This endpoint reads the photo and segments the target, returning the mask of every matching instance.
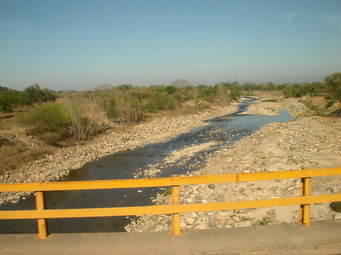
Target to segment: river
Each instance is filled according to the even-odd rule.
[[[231,114],[207,120],[207,125],[193,130],[162,143],[150,144],[134,150],[113,154],[87,164],[80,169],[71,171],[69,175],[62,179],[66,181],[122,179],[133,178],[135,173],[147,169],[152,165],[159,165],[163,170],[156,176],[164,177],[176,174],[184,174],[198,169],[204,165],[208,156],[223,147],[251,134],[267,124],[274,122],[285,122],[292,121],[293,117],[285,110],[280,111],[278,115],[270,116],[241,114],[256,100],[253,98],[247,98],[240,105],[237,111]],[[116,207],[150,205],[153,197],[159,192],[166,192],[161,188],[144,188],[142,189],[120,189],[112,190],[68,191],[46,192],[46,208],[51,209],[85,208],[104,207]],[[60,219],[48,219],[49,232],[53,233],[88,232],[116,232],[125,231],[124,227],[131,221],[130,217],[108,217],[104,218]],[[0,233],[36,233],[36,220],[0,220]],[[215,141],[214,145],[177,162],[166,165],[162,164],[164,158],[173,151],[182,149],[191,146],[205,143]],[[0,207],[0,210],[11,210],[34,209],[35,204],[33,194],[15,204],[6,204]]]

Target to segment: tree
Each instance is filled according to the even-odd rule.
[[[167,86],[166,88],[165,86],[165,91],[169,94],[174,94],[176,92],[176,88],[173,86]]]
[[[4,87],[0,87],[0,111],[3,112],[12,112],[14,108],[15,108],[19,105],[20,105],[24,104],[25,100],[24,96],[18,91]]]
[[[47,89],[41,89],[39,85],[36,84],[26,88],[24,91],[19,91],[0,86],[0,111],[5,112],[11,112],[19,106],[28,105],[37,103],[40,104],[43,102],[53,101],[56,99],[56,95],[51,91]]]
[[[27,104],[39,103],[37,104],[39,104],[43,102],[53,101],[57,98],[56,97],[53,92],[47,89],[41,89],[39,84],[35,84],[28,87],[24,90],[24,94],[25,94],[27,100]]]
[[[340,72],[329,75],[325,78],[326,90],[328,94],[328,98],[333,99],[331,100],[336,100],[341,102],[341,72]]]

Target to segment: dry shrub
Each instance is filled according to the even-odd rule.
[[[74,96],[69,98],[66,102],[66,106],[71,119],[72,125],[71,123],[70,131],[72,136],[79,141],[88,139],[88,138],[101,132],[105,129],[104,123],[101,119],[100,115],[100,110],[97,104],[92,100],[90,101],[80,97]]]

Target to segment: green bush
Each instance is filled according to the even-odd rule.
[[[18,106],[27,105],[38,103],[39,104],[43,102],[53,101],[56,99],[56,95],[52,91],[45,89],[41,89],[39,85],[36,84],[27,88],[23,91],[19,91],[11,89],[4,87],[0,87],[0,111],[5,112],[11,112],[17,108]]]
[[[3,92],[0,92],[0,111],[5,112],[12,112],[14,108],[18,105],[18,101],[17,97],[10,92],[5,91],[1,91]]]
[[[144,111],[148,112],[153,113],[157,112],[158,108],[155,102],[151,101],[147,102],[143,107]]]
[[[115,98],[111,97],[112,98],[108,98],[104,99],[104,110],[109,118],[113,120],[117,118],[119,115],[119,113],[117,105]]]
[[[239,89],[232,89],[230,92],[230,99],[234,101],[239,101],[240,97],[241,97],[241,93]]]
[[[44,102],[53,101],[57,98],[56,97],[53,92],[47,89],[42,89],[41,90],[40,85],[36,84],[26,88],[24,91],[25,99],[27,100],[26,103],[27,104],[41,103]]]
[[[36,108],[29,112],[19,115],[18,120],[22,123],[31,127],[29,134],[35,135],[39,137],[46,142],[54,145],[61,140],[66,138],[71,135],[70,130],[71,132],[72,121],[71,117],[66,107],[63,105],[55,103],[48,103],[40,106]]]
[[[318,82],[314,82],[312,83],[305,83],[303,86],[303,91],[305,95],[316,96],[320,95],[324,90],[325,88],[325,84]]]
[[[173,86],[167,86],[166,88],[165,86],[165,91],[169,94],[174,94],[176,92],[176,88]]]
[[[25,98],[24,94],[21,92],[4,87],[0,87],[0,111],[5,112],[11,112],[17,107],[21,105],[27,104],[27,100]]]
[[[279,88],[282,88],[283,94],[285,98],[289,98],[293,97],[295,98],[305,96],[305,95],[316,96],[322,93],[324,90],[325,85],[322,83],[316,82],[311,83],[297,84],[293,85],[279,86]]]
[[[332,100],[336,100],[340,102],[341,102],[341,72],[337,73],[335,73],[330,75],[325,78],[326,89],[328,94],[327,97]]]
[[[304,92],[302,88],[298,85],[290,85],[288,86],[283,89],[283,93],[286,99],[287,98],[296,97],[300,97],[306,94]]]
[[[151,112],[155,112],[159,110],[172,110],[181,105],[181,97],[179,100],[179,96],[173,94],[169,94],[163,90],[154,90],[153,94],[150,97],[144,107],[145,110]]]
[[[199,85],[198,88],[199,95],[198,96],[199,98],[208,102],[213,102],[215,98],[217,95],[217,91],[216,87],[214,87],[203,85]]]

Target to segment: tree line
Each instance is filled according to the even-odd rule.
[[[25,88],[27,89],[20,91],[1,86],[0,87],[0,111],[5,112],[11,112],[18,107],[26,105],[40,104],[44,102],[53,101],[57,98],[55,93],[52,91],[47,89],[43,89],[37,84]]]
[[[111,116],[119,116],[118,109],[111,110],[118,107],[119,100],[123,106],[125,101],[132,101],[136,108],[140,108],[148,112],[154,112],[160,110],[170,110],[175,108],[185,101],[196,99],[208,102],[213,102],[220,99],[238,100],[242,93],[247,94],[246,92],[259,91],[272,91],[276,90],[281,91],[286,98],[295,97],[301,97],[306,95],[313,96],[323,95],[330,101],[341,101],[341,73],[335,73],[326,77],[324,82],[313,82],[277,84],[271,82],[259,84],[253,83],[223,82],[212,86],[201,84],[193,86],[188,82],[184,80],[178,80],[167,86],[162,85],[156,86],[150,86],[146,88],[139,88],[129,84],[124,84],[111,89],[112,91],[116,91],[114,96],[105,96],[105,108],[109,111]],[[11,112],[20,106],[31,105],[39,105],[44,102],[55,101],[57,97],[57,93],[51,90],[41,88],[37,83],[21,91],[0,86],[0,111],[5,112]],[[142,115],[134,113],[133,115],[140,119]],[[145,101],[143,106],[138,105],[141,101]],[[181,86],[177,83],[181,82],[186,85]],[[110,87],[105,89],[110,91]]]

